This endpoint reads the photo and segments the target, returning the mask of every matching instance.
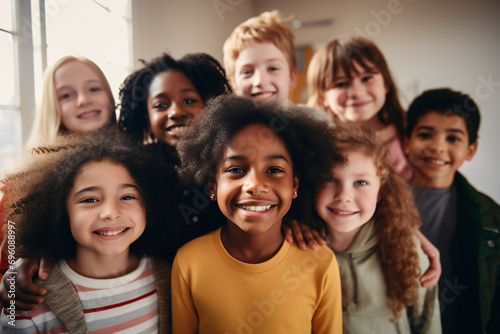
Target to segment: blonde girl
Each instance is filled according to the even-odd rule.
[[[115,109],[115,103],[110,86],[102,70],[93,62],[86,58],[78,56],[64,56],[45,71],[41,105],[35,118],[33,129],[26,148],[54,143],[60,135],[69,132],[86,132],[99,129],[106,125],[116,124]]]
[[[421,222],[413,202],[409,186],[400,176],[396,174],[386,160],[386,151],[377,141],[373,133],[356,125],[338,127],[333,136],[334,153],[343,155],[345,160],[341,163],[334,163],[330,173],[317,186],[315,194],[315,210],[311,218],[320,223],[330,246],[336,254],[341,274],[343,306],[343,323],[344,333],[441,333],[437,286],[422,289],[419,285],[419,275],[427,269],[429,262],[421,249],[412,227]]]

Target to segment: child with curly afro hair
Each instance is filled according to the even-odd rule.
[[[334,254],[327,246],[302,251],[296,244],[285,242],[281,224],[284,219],[296,218],[311,202],[306,194],[308,186],[324,172],[325,161],[333,159],[330,142],[324,140],[332,131],[327,122],[319,120],[303,109],[268,104],[258,105],[248,98],[232,96],[222,96],[209,102],[205,111],[192,121],[177,146],[181,163],[180,174],[184,181],[194,180],[198,186],[206,185],[212,201],[216,201],[226,220],[224,226],[186,244],[177,252],[172,269],[172,314],[174,333],[206,333],[243,331],[250,332],[256,326],[261,333],[327,333],[340,332],[342,324],[341,313],[340,278]],[[261,316],[256,323],[254,315],[258,312]]]
[[[169,305],[170,301],[170,262],[176,247],[176,211],[174,206],[164,205],[171,202],[171,193],[165,190],[168,184],[162,182],[164,171],[157,169],[151,157],[116,130],[103,130],[81,137],[69,136],[57,146],[35,148],[22,169],[15,173],[7,175],[3,182],[13,184],[7,188],[8,202],[5,208],[4,232],[11,242],[9,247],[12,263],[15,257],[35,258],[42,256],[51,259],[54,263],[48,279],[35,282],[48,290],[43,302],[36,311],[21,312],[14,309],[2,313],[2,333],[22,329],[28,332],[60,330],[62,328],[73,333],[95,330],[114,331],[119,328],[133,331],[145,328],[169,331],[170,323]],[[157,259],[152,255],[158,255],[169,261]],[[16,318],[15,327],[8,323]],[[120,305],[120,312],[114,311]]]

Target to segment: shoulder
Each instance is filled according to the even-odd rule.
[[[483,217],[488,222],[494,223],[498,227],[500,227],[500,206],[492,199],[488,196],[474,188],[463,175],[457,172],[455,176],[455,183],[457,190],[457,207],[464,211],[473,211]]]

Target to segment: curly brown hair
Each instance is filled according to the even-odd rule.
[[[181,160],[180,177],[186,183],[194,182],[199,186],[205,186],[211,179],[215,179],[215,173],[221,161],[235,134],[245,127],[252,124],[263,124],[268,126],[284,143],[293,162],[293,172],[299,179],[298,197],[294,201],[285,219],[303,217],[305,212],[310,212],[313,207],[313,197],[305,196],[313,190],[309,188],[318,182],[327,173],[336,156],[331,154],[332,150],[332,143],[324,139],[331,136],[332,131],[327,120],[316,118],[315,111],[310,108],[298,106],[284,106],[277,104],[271,104],[257,105],[249,98],[232,95],[218,97],[209,102],[203,113],[191,121],[188,126],[177,146],[177,151]],[[308,225],[312,221],[302,221]]]
[[[422,225],[417,209],[414,204],[409,184],[396,173],[386,160],[386,149],[379,142],[373,132],[357,124],[345,124],[337,127],[332,137],[334,152],[345,156],[348,152],[359,152],[373,159],[380,181],[379,200],[373,217],[376,233],[379,239],[378,249],[387,288],[387,294],[390,300],[394,319],[398,319],[401,312],[404,308],[417,304],[420,272],[418,255],[414,242],[414,234],[413,227]],[[315,219],[321,220],[324,234],[327,230],[326,225],[316,212]],[[347,157],[344,156],[344,163],[347,163]]]
[[[146,254],[172,259],[177,246],[178,234],[178,215],[174,205],[168,206],[164,203],[173,203],[173,192],[168,191],[170,183],[176,173],[156,168],[155,159],[133,143],[126,136],[115,129],[104,129],[81,135],[69,135],[61,138],[57,146],[33,148],[21,168],[16,172],[9,174],[1,181],[3,185],[2,190],[6,198],[4,209],[4,236],[8,234],[6,228],[9,224],[15,226],[15,235],[16,257],[46,257],[55,261],[75,257],[76,242],[71,233],[66,203],[67,197],[73,187],[73,183],[83,167],[93,162],[108,161],[124,166],[139,186],[145,209],[147,225],[143,234],[130,247],[130,252],[140,256]]]

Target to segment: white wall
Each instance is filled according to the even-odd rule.
[[[134,60],[141,59],[150,60],[163,52],[167,52],[177,59],[187,53],[202,52],[210,54],[222,62],[222,47],[225,40],[237,25],[252,15],[253,2],[248,0],[188,0],[176,1],[154,0],[132,0],[134,51]],[[140,66],[137,61],[135,66]]]
[[[187,52],[207,52],[222,61],[222,45],[234,27],[246,19],[266,10],[278,9],[285,15],[293,15],[304,22],[333,18],[333,25],[296,29],[296,44],[312,44],[318,46],[334,38],[361,32],[374,40],[384,53],[402,93],[402,101],[406,107],[413,98],[424,90],[439,87],[450,87],[468,94],[478,103],[482,114],[478,152],[472,162],[466,162],[460,169],[474,186],[500,202],[500,177],[495,177],[500,165],[500,132],[498,128],[500,124],[500,63],[500,21],[498,17],[500,2],[493,0],[472,2],[445,0],[361,0],[357,1],[327,0],[205,0],[170,1],[153,0],[141,1],[133,0],[134,47],[135,59],[142,57],[148,60],[168,49],[176,58]],[[233,9],[222,14],[222,21],[215,9],[214,3],[223,3]]]

